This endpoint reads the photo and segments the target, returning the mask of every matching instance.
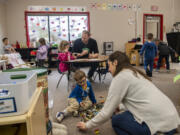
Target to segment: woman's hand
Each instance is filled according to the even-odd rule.
[[[84,122],[78,122],[77,124],[77,128],[79,128],[79,129],[84,131],[87,130],[86,125]]]

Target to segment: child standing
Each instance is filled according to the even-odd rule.
[[[74,78],[76,82],[77,83],[75,88],[73,90],[69,96],[68,101],[68,107],[62,112],[57,112],[56,117],[59,123],[60,122],[63,120],[64,116],[65,117],[68,115],[73,113],[76,114],[78,113],[78,110],[85,110],[92,106],[92,104],[96,104],[96,100],[92,88],[91,83],[86,80],[86,76],[84,72],[80,70],[77,70],[74,75]]]
[[[48,48],[46,44],[46,42],[44,38],[40,38],[39,40],[40,46],[38,48],[36,56],[37,60],[37,66],[42,67],[44,67],[45,60],[47,59]]]
[[[152,77],[153,65],[155,56],[157,55],[157,48],[154,42],[152,42],[153,38],[153,34],[151,33],[149,33],[148,36],[148,41],[145,42],[140,52],[140,55],[143,55],[144,50],[145,51],[144,58],[144,68],[146,72],[147,76]],[[148,67],[149,65],[149,69]]]

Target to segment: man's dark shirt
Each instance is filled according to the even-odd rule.
[[[85,44],[83,43],[81,38],[77,39],[74,43],[73,48],[73,52],[76,53],[82,53],[83,49],[88,48],[89,49],[89,53],[88,54],[81,57],[82,58],[87,58],[89,54],[90,53],[94,53],[92,52],[96,53],[100,53],[99,52],[96,40],[95,40],[91,38],[89,38],[88,43],[89,44]]]

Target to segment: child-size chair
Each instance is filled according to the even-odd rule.
[[[94,81],[96,79],[97,75],[101,75],[99,76],[103,77],[103,81],[105,78],[107,73],[109,72],[108,67],[108,62],[106,61],[104,62],[99,63],[99,66],[95,72],[96,72],[96,73],[94,77]],[[99,80],[101,81],[100,77]]]
[[[57,69],[59,74],[61,75],[57,84],[56,88],[58,88],[58,86],[63,76],[67,74],[67,72],[61,72],[61,70],[59,68],[60,61],[58,59],[57,65]],[[69,80],[69,79],[68,78],[68,80]]]

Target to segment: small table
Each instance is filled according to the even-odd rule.
[[[108,60],[108,57],[104,56],[105,57],[100,58],[102,57],[98,58],[92,59],[85,58],[87,59],[77,59],[68,61],[64,61],[64,63],[66,63],[70,65],[70,67],[72,67],[72,64],[77,63],[97,63],[104,62]],[[98,75],[99,73],[99,80],[101,83],[101,75],[99,71]],[[98,66],[98,70],[100,70],[100,66]],[[69,68],[69,73],[70,71],[70,69],[72,68]]]
[[[6,64],[7,60],[0,60],[0,65],[4,66],[3,67],[3,70],[6,70]]]

